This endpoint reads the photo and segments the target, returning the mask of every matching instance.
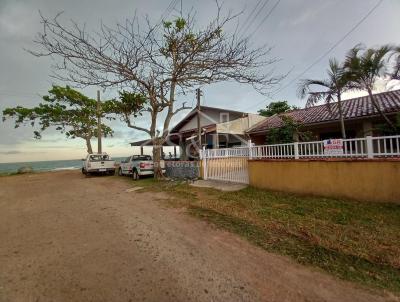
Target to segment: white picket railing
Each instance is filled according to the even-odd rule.
[[[234,147],[236,148],[231,148],[211,149],[203,149],[201,152],[201,157],[204,158],[216,158],[237,157],[249,157],[249,151],[250,151],[249,147]]]
[[[250,147],[243,147],[219,149],[205,149],[201,151],[201,158],[205,159],[237,157],[246,157],[252,159],[275,159],[328,158],[373,158],[400,157],[400,134],[393,136],[374,137],[368,136],[364,138],[344,139],[342,152],[337,154],[326,153],[324,149],[324,141],[303,142],[299,142],[284,144],[254,146],[249,144]]]
[[[294,158],[295,156],[295,151],[294,144],[277,144],[275,145],[271,145],[253,146],[250,148],[251,152],[251,158],[269,158],[273,159],[288,158]]]
[[[400,135],[395,136],[375,137],[368,136],[364,138],[346,139],[342,140],[342,149],[338,152],[334,154],[324,151],[324,141],[304,142],[300,142],[284,144],[253,146],[250,141],[248,147],[242,147],[219,149],[203,149],[200,154],[203,164],[203,175],[204,179],[209,179],[242,183],[248,183],[248,159],[307,159],[330,158],[363,158],[367,159],[380,158],[391,158],[400,157]]]
[[[372,137],[371,139],[371,143],[374,150],[374,156],[379,157],[385,157],[400,156],[400,135],[395,136],[377,137]]]

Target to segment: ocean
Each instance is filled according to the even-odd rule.
[[[28,162],[6,163],[0,163],[0,174],[14,173],[17,172],[20,167],[24,167],[28,166],[32,168],[34,172],[54,171],[63,170],[68,170],[81,169],[82,165],[82,160],[66,160],[44,161]],[[124,158],[111,158],[117,162],[119,162]]]

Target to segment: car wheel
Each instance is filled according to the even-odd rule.
[[[84,168],[82,166],[81,172],[82,170],[82,174],[86,175],[87,174]]]
[[[123,176],[122,170],[120,167],[118,170],[118,174],[119,176]]]
[[[133,180],[139,180],[139,175],[137,170],[133,170],[132,172],[132,176]]]

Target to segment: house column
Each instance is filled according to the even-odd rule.
[[[219,147],[219,135],[220,134],[217,133],[213,134],[213,147],[214,149],[218,149]]]
[[[179,140],[180,155],[180,159],[183,160],[187,160],[186,151],[186,145],[182,136],[181,134]]]
[[[363,133],[363,137],[370,136],[374,135],[373,134],[373,129],[372,122],[370,121],[363,121],[362,128]]]

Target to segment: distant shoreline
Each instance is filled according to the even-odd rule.
[[[81,169],[82,165],[82,159],[76,160],[67,160],[45,161],[26,162],[6,163],[0,163],[0,174],[12,174],[17,173],[20,168],[24,167],[28,167],[32,168],[33,172],[53,171],[57,171],[74,170]],[[112,158],[117,162],[121,161],[124,158]]]
[[[0,177],[4,177],[21,176],[30,176],[39,174],[52,173],[58,173],[65,172],[63,173],[71,172],[75,172],[81,170],[78,168],[74,169],[70,169],[56,170],[47,170],[35,171],[27,173],[9,172],[0,172]]]

